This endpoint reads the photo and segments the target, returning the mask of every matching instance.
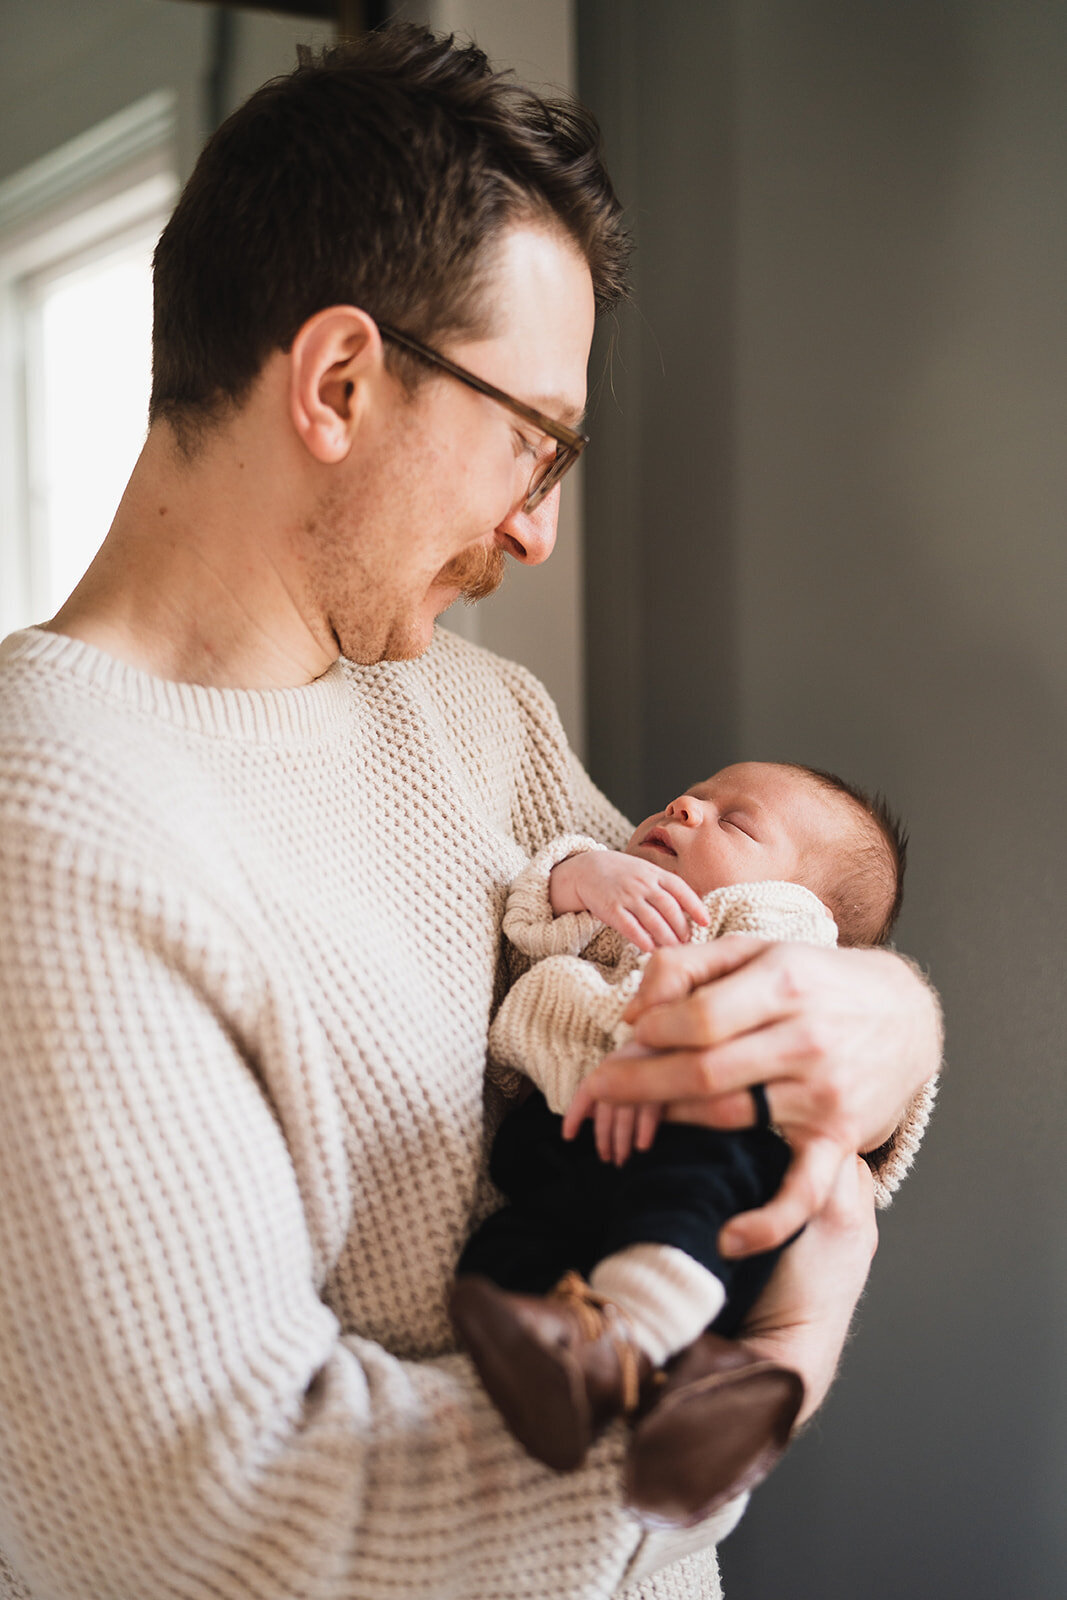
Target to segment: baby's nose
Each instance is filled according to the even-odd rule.
[[[672,819],[687,825],[696,825],[700,820],[698,803],[691,796],[685,795],[668,804],[665,814]]]

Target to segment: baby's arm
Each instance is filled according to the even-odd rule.
[[[586,911],[614,929],[644,952],[663,946],[686,942],[689,933],[688,918],[705,927],[709,916],[699,896],[675,873],[623,852],[598,850],[571,855],[552,869],[549,884],[550,904],[555,915]]]
[[[689,920],[706,927],[710,919],[702,900],[679,875],[624,853],[604,850],[571,855],[552,870],[549,885],[549,901],[556,916],[586,910],[646,953],[663,946],[686,942],[689,936]],[[586,1115],[593,1115],[595,1140],[600,1159],[622,1165],[633,1151],[651,1148],[663,1109],[655,1105],[629,1106],[583,1100],[581,1085],[568,1110],[565,1137],[573,1137]]]

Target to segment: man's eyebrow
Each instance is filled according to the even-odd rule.
[[[576,431],[582,431],[586,418],[586,408],[576,406],[561,395],[540,397],[527,403],[534,409],[538,411],[548,419],[560,422]]]

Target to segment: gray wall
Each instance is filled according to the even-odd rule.
[[[1067,1132],[1063,807],[1067,789],[1067,344],[1064,303],[1067,280],[1067,6],[1024,3],[704,3],[579,0],[580,88],[605,120],[609,157],[636,223],[640,314],[622,325],[613,403],[600,406],[588,462],[588,653],[608,665],[590,684],[594,774],[631,808],[660,803],[665,789],[739,755],[811,760],[886,789],[912,824],[912,864],[899,942],[931,967],[949,1013],[949,1073],[918,1170],[883,1221],[881,1249],[841,1378],[818,1422],[756,1499],[723,1555],[729,1600],[1046,1600],[1067,1592],[1067,1210],[1060,1151]]]

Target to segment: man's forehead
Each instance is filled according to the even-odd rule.
[[[547,416],[575,427],[585,413],[587,368],[595,311],[591,275],[587,261],[572,239],[555,228],[526,224],[510,228],[496,245],[484,292],[491,335],[465,346],[472,370]],[[465,362],[465,357],[458,353],[453,358]]]

